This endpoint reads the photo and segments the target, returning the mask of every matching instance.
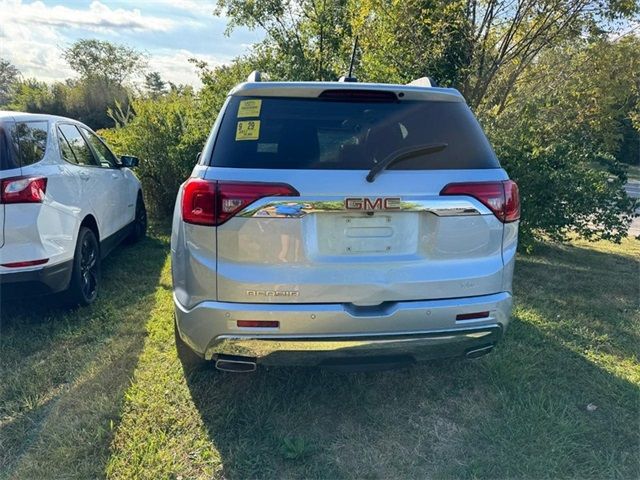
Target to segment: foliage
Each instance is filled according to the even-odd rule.
[[[467,19],[470,25],[471,37],[471,62],[469,74],[460,88],[472,106],[504,104],[520,75],[546,50],[567,41],[580,40],[586,31],[601,32],[612,26],[611,21],[630,17],[639,11],[640,5],[632,0],[468,0]]]
[[[44,82],[40,82],[35,79],[26,79],[16,82],[13,86],[7,107],[12,110],[17,110],[36,113],[46,112],[53,101],[53,96],[50,87]]]
[[[35,113],[44,113],[74,118],[88,125],[94,129],[104,128],[113,126],[113,122],[106,112],[117,103],[127,106],[130,91],[122,85],[108,83],[102,78],[94,78],[71,80],[49,84],[32,79],[28,79],[20,81],[14,85],[12,97],[8,107],[13,110]]]
[[[635,204],[623,191],[627,169],[618,161],[630,120],[630,112],[638,110],[639,86],[633,75],[640,69],[640,39],[629,37],[613,43],[600,39],[547,52],[524,74],[505,106],[497,106],[483,116],[485,127],[504,166],[520,185],[522,201],[522,240],[526,245],[535,237],[565,240],[571,231],[586,239],[604,238],[619,241],[626,233]],[[637,142],[638,130],[631,131]]]
[[[228,0],[218,0],[217,13],[225,15],[229,20],[227,32],[238,26],[263,29],[267,34],[264,41],[255,46],[253,59],[255,68],[268,72],[272,78],[286,80],[334,80],[346,72],[352,39],[348,13],[348,0],[264,0],[260,1]]]
[[[63,51],[62,56],[73,69],[84,79],[90,79],[97,78],[103,80],[105,84],[114,84],[121,85],[144,69],[146,65],[146,58],[144,54],[130,47],[96,39],[79,39]]]
[[[163,94],[167,92],[167,84],[161,77],[159,72],[153,71],[145,75],[145,80],[144,84],[145,88],[149,94],[154,98]]]
[[[203,87],[197,94],[190,88],[173,86],[169,92],[161,96],[141,97],[132,100],[132,111],[127,111],[120,105],[110,110],[110,114],[117,124],[115,128],[104,130],[100,132],[119,154],[132,154],[140,157],[141,162],[137,172],[141,179],[150,213],[160,217],[169,215],[172,211],[179,186],[189,175],[195,163],[196,155],[201,151],[213,123],[225,100],[230,89],[246,77],[252,68],[249,61],[237,61],[230,65],[210,69],[205,62],[192,61],[200,71]]]
[[[20,71],[8,60],[0,58],[0,106],[6,105],[12,97],[12,91],[15,85],[20,80]]]
[[[83,39],[76,42],[64,50],[62,55],[73,69],[79,74],[79,78],[48,84],[31,79],[19,81],[13,85],[13,93],[7,107],[16,110],[37,113],[46,113],[69,117],[79,120],[94,129],[100,129],[114,126],[113,120],[107,112],[117,106],[129,110],[128,103],[133,90],[125,83],[141,73],[145,63],[145,56],[136,50],[122,45],[113,44],[105,41]],[[151,73],[156,91],[162,86],[162,81]]]
[[[194,124],[193,112],[197,107],[198,100],[194,92],[180,94],[170,93],[156,99],[142,98],[132,100],[132,107],[136,113],[126,125],[119,124],[113,129],[101,130],[100,133],[118,154],[132,154],[140,157],[141,161],[137,173],[141,180],[148,209],[154,216],[168,216],[171,212],[179,185],[188,177],[195,162],[195,158],[205,140],[205,136],[194,133],[203,131]]]
[[[462,0],[410,0],[406,1],[394,0],[366,0],[361,2],[353,1],[351,7],[353,30],[358,34],[362,52],[361,63],[357,74],[364,80],[405,84],[419,77],[429,76],[443,86],[460,86],[468,74],[471,61],[470,29],[466,16],[466,1]]]

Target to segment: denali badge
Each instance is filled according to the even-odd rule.
[[[379,210],[399,210],[401,207],[401,201],[400,197],[380,197],[376,198],[358,197],[350,197],[345,199],[345,209],[350,210],[372,211]]]
[[[299,291],[292,291],[270,290],[247,290],[246,292],[247,296],[258,297],[299,297]]]

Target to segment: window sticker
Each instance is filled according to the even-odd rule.
[[[258,143],[257,146],[257,152],[260,153],[278,153],[278,143]]]
[[[259,136],[260,128],[260,120],[252,120],[250,121],[240,121],[237,123],[236,138],[235,136],[236,141],[251,140],[258,140]]]
[[[260,113],[262,100],[258,99],[249,99],[247,100],[242,100],[239,104],[237,118],[254,117],[259,117]]]

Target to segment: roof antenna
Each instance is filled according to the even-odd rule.
[[[358,35],[355,38],[349,69],[348,76],[341,76],[338,82],[357,82],[357,78],[352,76],[358,44]]]

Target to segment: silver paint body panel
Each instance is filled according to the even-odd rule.
[[[497,325],[503,331],[507,329],[512,305],[512,297],[508,292],[480,297],[410,302],[389,302],[374,308],[359,308],[350,304],[257,304],[204,301],[191,309],[186,309],[176,300],[176,317],[181,337],[195,351],[210,359],[218,354],[254,356],[260,359],[279,351],[333,351],[324,344],[331,342],[329,346],[341,350],[357,347],[362,350],[363,344],[386,342],[399,347],[395,353],[403,353],[405,346],[413,349],[416,345],[401,345],[400,336],[427,337],[433,333],[444,333],[437,343],[451,343],[458,345],[461,339],[457,334],[472,329],[485,330]],[[280,322],[279,328],[253,328],[237,327],[237,320],[276,320]],[[489,311],[489,317],[473,320],[455,321],[456,314]],[[298,358],[293,363],[290,358],[283,363],[306,364],[305,360]],[[434,341],[420,342],[421,347],[433,345]],[[378,337],[378,342],[372,342],[372,337]]]
[[[406,171],[386,169],[371,184],[366,181],[367,170],[307,170],[209,167],[203,163],[195,167],[191,176],[220,181],[272,182],[290,184],[301,196],[261,198],[217,228],[187,224],[181,220],[181,191],[177,197],[171,241],[173,286],[177,326],[182,339],[198,353],[212,359],[217,354],[232,354],[240,344],[250,356],[274,358],[272,348],[290,348],[293,338],[312,349],[322,338],[370,335],[422,335],[426,337],[414,344],[429,350],[437,345],[438,356],[450,356],[439,348],[450,340],[452,354],[459,354],[467,334],[443,336],[434,341],[430,333],[446,330],[464,331],[469,325],[457,323],[455,315],[490,310],[491,316],[471,323],[473,327],[499,326],[502,333],[509,323],[518,223],[502,224],[483,203],[469,196],[439,196],[441,189],[449,183],[508,180],[504,169]],[[232,91],[232,95],[263,96],[311,96],[327,88],[374,88],[367,85],[244,83]],[[348,197],[379,198],[400,197],[400,209],[365,212],[347,210],[344,203]],[[464,101],[458,93],[449,89],[427,89],[420,87],[386,86],[421,98],[438,101]],[[279,329],[238,330],[236,320],[279,320]],[[210,159],[219,122],[215,124],[202,156]],[[299,355],[282,363],[308,364]],[[401,350],[399,342],[390,342]]]

